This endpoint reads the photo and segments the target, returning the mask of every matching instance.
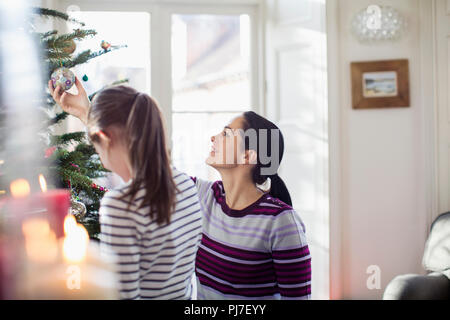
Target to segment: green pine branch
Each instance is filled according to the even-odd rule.
[[[102,191],[97,188],[92,188],[93,181],[88,177],[82,174],[75,170],[59,167],[59,175],[65,184],[68,181],[70,181],[71,187],[78,191],[78,193],[85,193],[86,197],[92,200],[90,201],[98,202],[103,195],[104,195],[105,191]]]
[[[91,50],[89,49],[80,53],[76,56],[70,61],[68,61],[64,64],[66,68],[71,68],[77,65],[85,63],[91,59]]]
[[[105,169],[102,165],[98,158],[98,154],[94,154],[96,150],[85,144],[79,144],[74,151],[61,153],[56,153],[55,159],[58,165],[59,166],[68,170],[77,171],[82,174],[92,179],[104,177],[106,172],[109,172],[109,170]],[[77,164],[78,168],[72,166]]]
[[[60,146],[60,147],[69,145],[70,144],[76,142],[80,142],[84,140],[85,138],[85,132],[71,132],[73,133],[69,133],[56,136],[51,136],[50,139],[50,146]]]
[[[90,29],[85,30],[83,29],[75,29],[73,32],[65,34],[59,35],[55,35],[42,39],[42,44],[45,48],[49,49],[54,50],[60,49],[61,50],[71,45],[70,40],[80,40],[85,38],[89,36],[94,36],[98,33],[94,30]]]
[[[70,22],[76,23],[82,26],[86,26],[85,25],[84,23],[77,20],[68,16],[68,15],[64,13],[59,11],[46,8],[34,7],[32,9],[32,13],[33,13],[42,17],[46,18],[50,18],[50,17],[64,20]]]
[[[89,144],[85,144],[81,143],[76,146],[75,150],[83,153],[89,156],[89,157],[95,154],[96,154],[95,148],[91,145]]]
[[[102,50],[94,52],[90,50],[86,50],[80,53],[71,60],[65,61],[64,62],[64,67],[69,68],[71,68],[77,65],[83,64],[89,61],[90,60],[98,57],[115,50],[126,47],[126,45],[120,45],[122,46],[117,46],[111,47],[111,49],[106,50]],[[53,63],[51,65],[51,70],[53,70],[60,66],[60,65]]]
[[[64,161],[65,162],[64,166],[69,169],[74,168],[74,170],[81,171],[81,168],[77,169],[77,168],[72,167],[72,164],[80,165],[83,161],[84,163],[84,156],[81,152],[75,151],[71,151],[73,152],[70,152],[65,156]]]
[[[42,33],[38,33],[36,34],[39,38],[42,41],[46,39],[51,36],[53,36],[57,34],[57,30],[53,30],[46,32]]]
[[[58,123],[63,120],[67,118],[69,114],[66,112],[63,112],[56,114],[56,116],[51,119],[47,122],[47,127],[51,126]]]
[[[50,61],[54,63],[60,63],[63,61],[69,61],[71,58],[72,54],[68,52],[65,52],[61,50],[48,50],[47,49],[46,54],[48,61]]]
[[[84,190],[87,190],[92,188],[92,180],[88,177],[79,173],[78,171],[66,168],[61,168],[60,166],[59,170],[59,174],[61,178],[62,178],[64,182],[69,181],[74,188],[80,188]]]

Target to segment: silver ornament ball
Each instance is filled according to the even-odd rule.
[[[53,72],[51,76],[51,80],[53,85],[53,88],[55,88],[59,85],[64,91],[68,90],[74,85],[75,81],[75,76],[73,72],[67,68],[63,67],[57,69]]]
[[[79,219],[83,219],[85,217],[87,210],[85,205],[81,202],[80,202],[73,199],[71,201],[71,206],[70,210],[71,214],[72,214]]]

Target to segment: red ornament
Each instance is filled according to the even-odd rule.
[[[47,158],[51,157],[56,150],[58,148],[55,146],[51,147],[50,147],[45,150],[45,158]]]
[[[92,183],[91,186],[93,188],[103,192],[107,192],[108,191],[105,187],[99,186],[94,183]]]
[[[75,168],[79,171],[80,171],[80,170],[79,166],[73,163],[70,163],[71,166]]]
[[[104,40],[102,40],[101,44],[101,48],[105,50],[106,52],[109,48],[110,50],[111,44]]]

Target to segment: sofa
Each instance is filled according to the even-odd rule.
[[[450,299],[450,211],[439,216],[432,224],[429,236],[426,242],[425,247],[422,264],[427,273],[426,275],[408,274],[396,276],[387,286],[383,295],[383,300],[446,300]]]

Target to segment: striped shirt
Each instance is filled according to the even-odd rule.
[[[226,203],[222,181],[208,182],[193,178],[196,183],[198,190],[203,212],[203,233],[196,260],[197,293],[198,299],[310,299],[311,293],[311,258],[305,235],[305,228],[298,214],[291,207],[267,193],[254,203],[242,210],[230,209]]]
[[[120,298],[125,299],[190,299],[192,292],[192,279],[194,272],[195,257],[201,236],[202,216],[196,189],[190,177],[172,167],[174,177],[178,190],[176,197],[176,207],[169,224],[158,225],[156,221],[150,218],[148,206],[138,209],[145,193],[145,188],[140,189],[136,197],[128,210],[128,201],[120,199],[130,185],[131,181],[122,186],[106,193],[101,202],[100,213],[100,220],[101,232],[100,239],[103,252],[112,252],[117,260],[117,266],[120,283]]]

